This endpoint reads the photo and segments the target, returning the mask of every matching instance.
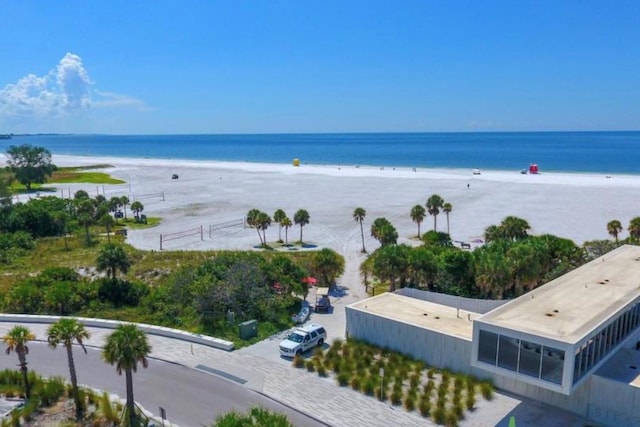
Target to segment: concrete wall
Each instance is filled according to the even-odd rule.
[[[590,377],[590,388],[591,392],[589,398],[588,409],[586,415],[589,419],[611,426],[640,427],[640,389],[622,382],[616,381],[595,375]]]
[[[196,334],[174,329],[146,324],[136,324],[140,329],[149,334],[162,336],[200,344],[228,351],[232,351],[235,348],[233,342],[228,341],[204,335]],[[0,314],[0,322],[21,323],[29,323],[50,324],[55,322],[60,319],[60,316],[35,315],[11,314]],[[114,329],[122,323],[128,323],[115,320],[97,319],[89,318],[75,317],[87,327],[97,327],[101,328]]]
[[[397,294],[439,304],[450,307],[456,308],[481,314],[484,314],[510,301],[508,300],[486,300],[467,298],[428,291],[424,291],[412,288],[402,288],[394,292]]]
[[[346,329],[348,337],[362,340],[378,346],[388,348],[416,358],[436,367],[447,368],[457,372],[470,373],[471,341],[443,334],[416,326],[373,314],[364,312],[350,307],[346,307]]]

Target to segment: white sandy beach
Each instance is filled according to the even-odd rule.
[[[578,245],[588,240],[609,238],[605,227],[608,221],[618,218],[626,228],[631,218],[640,215],[640,176],[555,173],[542,173],[538,175],[523,175],[516,171],[482,171],[481,175],[473,175],[470,170],[423,169],[380,167],[293,165],[232,162],[138,159],[107,157],[54,156],[54,164],[65,166],[104,163],[115,166],[104,171],[130,184],[117,186],[87,184],[55,185],[67,194],[82,188],[94,196],[103,192],[108,197],[124,195],[141,200],[148,216],[161,217],[163,222],[155,228],[129,232],[129,243],[141,249],[159,249],[159,236],[204,226],[204,241],[197,236],[166,242],[163,248],[182,250],[217,249],[248,249],[259,243],[255,230],[232,227],[214,232],[209,239],[209,225],[242,218],[253,207],[271,214],[278,208],[283,208],[291,219],[298,208],[307,209],[311,222],[303,229],[303,241],[323,247],[329,247],[345,255],[359,251],[361,246],[360,229],[351,217],[355,207],[363,207],[367,212],[365,223],[366,247],[371,250],[378,246],[367,230],[376,217],[387,217],[398,230],[400,243],[407,242],[417,234],[417,226],[409,218],[409,211],[416,204],[424,204],[431,194],[437,193],[454,206],[450,216],[450,233],[454,241],[470,241],[481,236],[487,226],[499,223],[505,216],[514,215],[526,219],[532,227],[531,234],[549,233],[574,240]],[[274,242],[278,237],[278,227],[274,225],[267,230],[267,239]],[[447,231],[446,217],[442,212],[437,219],[438,231]],[[298,240],[300,229],[295,225],[289,229],[289,241]],[[420,228],[424,231],[433,228],[433,217],[427,217]],[[180,179],[170,179],[175,172]]]

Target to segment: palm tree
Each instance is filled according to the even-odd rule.
[[[385,218],[381,217],[382,218],[376,218],[372,224],[371,229],[371,234],[374,238],[380,242],[381,246],[392,245],[397,243],[398,234],[394,226]]]
[[[58,211],[53,213],[53,217],[56,224],[60,229],[63,234],[64,240],[65,251],[69,250],[68,246],[67,235],[67,224],[69,217],[67,213],[63,211]]]
[[[282,227],[286,228],[285,229],[285,245],[288,245],[288,228],[289,228],[293,225],[291,219],[287,217],[285,217],[281,222]]]
[[[122,206],[122,202],[120,197],[115,197],[114,195],[109,201],[109,208],[110,212],[114,213],[115,221],[117,225],[117,218],[116,214],[121,206]]]
[[[520,240],[529,236],[527,231],[531,228],[527,221],[521,218],[513,216],[508,216],[501,222],[500,226],[503,230],[505,237],[510,240]]]
[[[99,220],[99,224],[105,227],[107,234],[108,239],[108,243],[110,243],[110,233],[115,223],[114,219],[111,215],[107,213],[102,216]]]
[[[616,243],[618,242],[618,238],[619,234],[623,229],[621,222],[618,220],[613,220],[607,223],[607,230],[610,235],[615,238]]]
[[[358,207],[354,210],[353,215],[353,219],[360,225],[362,242],[362,253],[366,253],[366,250],[364,241],[363,222],[366,216],[366,212],[364,208]]]
[[[440,212],[440,208],[442,208],[444,201],[438,194],[434,194],[429,197],[426,203],[427,210],[429,214],[433,216],[434,220],[434,231],[436,231],[437,225],[437,216]]]
[[[310,218],[309,214],[306,210],[302,209],[300,209],[295,213],[294,218],[294,220],[295,224],[300,225],[300,242],[302,245],[303,239],[302,241],[303,227],[309,223]]]
[[[126,196],[121,196],[120,199],[120,203],[123,207],[125,221],[127,218],[127,205],[129,205],[130,201],[128,197]]]
[[[262,213],[260,210],[254,208],[254,209],[249,210],[246,216],[246,224],[251,228],[255,228],[258,234],[261,246],[265,244],[261,235],[259,226],[258,219]]]
[[[125,374],[127,399],[126,404],[130,427],[137,426],[133,389],[132,373],[137,371],[138,362],[145,368],[149,367],[147,357],[151,351],[151,347],[148,341],[147,335],[134,324],[120,324],[107,338],[102,351],[102,358],[108,363],[115,366],[120,376],[124,370]]]
[[[91,242],[91,238],[89,228],[94,222],[95,208],[94,202],[88,198],[78,198],[76,203],[76,207],[77,219],[78,223],[84,226],[86,231],[85,242],[88,246]],[[77,195],[81,190],[76,193]]]
[[[130,262],[122,246],[111,244],[107,244],[102,249],[98,255],[96,262],[97,271],[106,271],[108,276],[113,281],[115,281],[117,272],[120,271],[124,274],[126,274],[130,266]]]
[[[59,344],[63,344],[66,349],[75,405],[76,413],[76,418],[80,419],[82,415],[82,406],[79,397],[76,372],[72,347],[74,342],[78,343],[86,354],[87,352],[82,340],[90,338],[90,334],[82,323],[73,318],[62,318],[49,327],[47,333],[49,346],[55,349]]]
[[[281,235],[282,225],[282,221],[286,216],[286,215],[285,211],[281,209],[277,209],[274,213],[273,217],[273,221],[279,225],[279,234],[278,243],[282,243]]]
[[[18,355],[20,370],[22,374],[26,398],[29,399],[31,395],[30,385],[28,378],[28,372],[26,356],[29,352],[27,342],[35,340],[35,335],[27,328],[20,325],[16,325],[2,338],[6,346],[6,354],[8,355],[14,352]]]
[[[144,209],[144,207],[142,203],[138,201],[134,201],[131,205],[131,210],[134,212],[136,219],[139,219],[139,215]]]
[[[262,233],[262,241],[264,246],[266,247],[267,246],[266,239],[266,230],[270,225],[272,220],[271,219],[268,214],[264,213],[265,212],[260,212],[257,217],[256,220],[256,228],[260,231],[261,229]]]
[[[628,229],[629,232],[631,237],[636,240],[640,238],[640,217],[634,217],[630,222]]]
[[[453,208],[451,203],[447,202],[443,204],[443,211],[446,215],[447,223],[447,234],[450,234],[449,219],[449,214],[451,213],[452,209]]]
[[[411,209],[410,216],[413,222],[417,223],[418,229],[418,239],[420,239],[420,227],[421,223],[424,219],[426,212],[425,208],[421,205],[416,205]]]

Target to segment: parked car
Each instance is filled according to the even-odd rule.
[[[317,346],[321,346],[326,341],[327,335],[325,328],[317,324],[310,324],[303,327],[299,327],[294,329],[285,340],[281,342],[279,346],[280,354],[285,357],[293,357],[301,354]]]

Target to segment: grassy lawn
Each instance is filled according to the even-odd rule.
[[[393,406],[402,407],[408,411],[416,411],[426,418],[430,418],[438,424],[449,426],[457,426],[460,420],[468,416],[474,410],[478,396],[491,401],[494,389],[490,382],[482,381],[470,376],[428,366],[423,362],[387,349],[383,349],[358,340],[336,340],[325,353],[320,347],[315,350],[312,358],[306,360],[300,356],[296,356],[293,361],[295,367],[318,373],[322,377],[333,377],[340,386],[351,388],[375,399],[387,401]]]
[[[83,183],[106,184],[123,184],[125,181],[113,178],[108,174],[101,172],[95,172],[94,169],[102,169],[112,167],[111,165],[103,164],[99,164],[95,165],[92,165],[80,167],[62,167],[57,169],[47,181],[51,183]]]
[[[147,224],[143,223],[137,222],[132,218],[122,219],[118,220],[118,223],[126,226],[131,229],[143,229],[150,228],[156,226],[161,223],[162,217],[147,217]]]

